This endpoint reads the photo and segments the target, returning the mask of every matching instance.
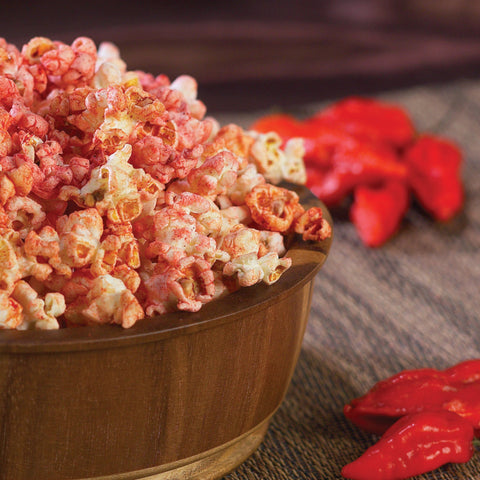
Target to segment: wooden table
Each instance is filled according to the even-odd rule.
[[[376,441],[376,437],[359,430],[344,417],[342,411],[344,404],[365,392],[376,382],[404,369],[427,367],[445,368],[462,360],[480,357],[480,115],[480,82],[458,81],[438,86],[420,86],[388,93],[378,92],[377,97],[398,103],[408,109],[420,130],[427,130],[454,139],[465,152],[464,172],[466,203],[463,213],[447,224],[435,223],[416,206],[412,206],[398,234],[381,249],[367,249],[360,241],[344,213],[333,211],[335,236],[329,258],[317,277],[311,314],[298,365],[285,400],[275,417],[264,442],[256,453],[225,480],[245,480],[340,479],[340,468],[356,458]],[[477,453],[473,460],[464,465],[449,465],[418,478],[433,480],[456,480],[480,478],[480,459]],[[246,126],[258,113],[233,113],[221,115],[222,122],[236,121]],[[321,104],[309,104],[295,107],[296,112],[311,113]]]

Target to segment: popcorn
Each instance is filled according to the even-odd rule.
[[[11,297],[22,307],[21,322],[16,328],[21,330],[34,328],[41,329],[59,329],[57,318],[65,312],[65,303],[63,295],[59,293],[47,293],[42,301],[37,292],[26,282],[21,280],[17,283]]]
[[[171,265],[163,266],[145,282],[147,293],[147,303],[146,314],[149,315],[156,313],[162,314],[174,309],[183,310],[194,312],[199,310],[203,304],[211,300],[215,294],[214,275],[208,262],[200,258],[195,258],[195,256],[188,256],[181,259],[175,267]]]
[[[281,164],[284,160],[284,155],[280,148],[282,141],[281,137],[276,132],[270,132],[265,134],[255,133],[252,134],[255,140],[250,149],[250,154],[259,172],[269,181],[275,184],[281,180]]]
[[[167,260],[174,263],[177,259],[192,255],[204,259],[213,259],[215,256],[216,244],[215,240],[197,231],[197,222],[194,216],[190,213],[188,208],[176,203],[171,206],[167,206],[155,213],[154,219],[155,239],[149,246],[147,252],[151,255],[158,255]]]
[[[202,101],[197,99],[197,84],[196,80],[192,77],[187,75],[181,75],[175,79],[170,86],[171,89],[180,91],[182,93],[192,117],[199,119],[203,118],[206,112],[206,108]]]
[[[19,327],[22,322],[22,307],[17,301],[10,297],[9,293],[3,290],[0,290],[0,328],[7,329],[15,329]]]
[[[252,228],[249,228],[241,224],[236,224],[223,238],[220,244],[220,248],[229,254],[230,258],[234,258],[240,256],[252,253],[257,254],[259,250],[260,242],[260,231]]]
[[[31,198],[23,196],[14,196],[5,204],[5,212],[7,213],[10,223],[23,239],[27,236],[29,232],[38,228],[42,225],[46,217],[45,213],[42,209],[41,205]]]
[[[100,275],[91,282],[91,288],[85,296],[79,298],[70,304],[65,314],[67,320],[72,324],[91,324],[114,323],[122,325],[125,328],[129,328],[138,320],[144,317],[143,309],[136,298],[120,279],[107,275]]]
[[[206,146],[205,156],[211,156],[218,152],[226,150],[231,152],[236,155],[239,162],[239,168],[244,169],[248,164],[248,158],[251,147],[254,142],[254,138],[237,125],[229,124],[220,128],[210,144]]]
[[[308,210],[295,219],[295,224],[294,229],[296,233],[302,234],[302,238],[305,240],[321,241],[331,236],[331,227],[323,217],[323,213],[321,209],[317,207],[315,207]]]
[[[259,255],[262,256],[267,253],[272,252],[276,253],[279,257],[284,255],[286,251],[284,244],[284,240],[282,235],[278,232],[264,231],[260,231],[260,242]]]
[[[189,191],[214,200],[219,195],[225,194],[236,182],[239,164],[235,156],[230,152],[226,151],[222,151],[213,156],[208,158],[198,167],[191,170],[185,179],[173,182],[168,191]]]
[[[30,231],[25,239],[24,247],[25,253],[31,257],[39,258],[40,257],[47,259],[50,266],[61,275],[70,277],[72,271],[71,267],[63,262],[60,256],[60,238],[56,230],[49,226],[44,226],[38,233],[34,231]]]
[[[265,179],[262,175],[258,173],[256,166],[253,164],[248,164],[244,169],[238,172],[237,180],[235,184],[228,190],[227,195],[228,197],[234,205],[241,205],[245,204],[245,197],[254,187],[265,183]]]
[[[6,174],[0,173],[0,205],[4,206],[8,200],[14,196],[16,192],[15,185]]]
[[[128,70],[115,45],[105,42],[97,48],[91,40],[81,36],[70,45],[36,36],[20,50],[0,38],[0,329],[53,329],[80,325],[117,324],[127,329],[147,316],[179,310],[196,312],[205,304],[235,289],[260,283],[273,284],[292,263],[285,255],[284,235],[296,233],[318,242],[332,233],[319,208],[303,211],[294,192],[272,185],[284,179],[304,184],[303,145],[299,139],[290,139],[283,147],[278,135],[245,131],[237,125],[220,126],[216,120],[206,116],[206,106],[197,97],[197,80],[184,74],[170,82],[168,76]]]
[[[294,220],[304,210],[299,203],[298,195],[295,192],[268,184],[263,184],[255,186],[246,196],[245,203],[250,209],[254,221],[265,230],[280,232],[288,232]]]
[[[281,165],[282,179],[289,181],[296,184],[305,184],[307,180],[307,176],[305,166],[303,162],[303,158],[305,154],[305,150],[302,138],[291,138],[286,142],[284,150],[285,158],[284,162]]]
[[[81,268],[92,263],[94,257],[100,244],[100,239],[103,232],[103,220],[96,208],[89,208],[74,212],[68,216],[59,217],[57,221],[57,230],[59,234],[59,243],[60,255],[64,263],[73,268]]]
[[[113,44],[109,42],[104,42],[100,44],[97,53],[97,57],[95,70],[96,72],[94,78],[94,86],[97,88],[105,88],[109,85],[122,83],[122,76],[124,76],[126,72],[126,64],[120,57],[120,53],[117,47]]]
[[[231,261],[226,263],[223,269],[223,274],[229,276],[236,275],[239,286],[242,287],[250,286],[262,281],[267,284],[272,284],[278,280],[283,272],[291,266],[291,259],[287,258],[279,259],[277,253],[271,252],[259,258],[255,252],[240,255]]]
[[[292,138],[287,141],[284,150],[280,148],[282,141],[281,137],[275,132],[265,133],[249,132],[255,140],[250,149],[250,155],[259,172],[263,175],[266,180],[277,185],[280,181],[285,180],[295,183],[304,184],[307,178],[303,158],[305,151],[303,144],[303,140],[299,138]]]
[[[94,206],[102,216],[106,215],[112,223],[130,222],[139,216],[142,212],[141,192],[139,188],[142,183],[148,182],[147,175],[142,169],[135,169],[128,161],[132,150],[131,145],[126,144],[123,148],[110,155],[106,163],[96,168],[91,172],[90,179],[79,191],[78,199],[86,206],[90,207]]]
[[[0,237],[0,289],[8,294],[12,292],[17,281],[21,279],[23,274],[17,253],[19,249],[15,243],[8,239],[7,235],[15,234],[14,230],[1,229],[2,237]]]

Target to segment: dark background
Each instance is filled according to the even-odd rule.
[[[365,94],[419,84],[442,82],[458,78],[476,78],[480,72],[480,0],[333,0],[265,1],[245,0],[241,2],[223,1],[144,2],[132,0],[125,2],[104,2],[87,0],[76,2],[2,2],[0,9],[1,36],[20,46],[34,36],[45,36],[70,43],[77,35],[91,36],[98,43],[107,39],[117,44],[130,69],[142,69],[156,74],[165,72],[171,79],[182,73],[192,74],[201,86],[199,95],[212,112],[287,106],[304,102],[317,101],[353,94]]]

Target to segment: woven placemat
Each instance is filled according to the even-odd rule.
[[[452,84],[432,87],[426,86],[377,96],[402,105],[410,112],[419,130],[432,132],[454,139],[461,147],[466,157],[463,172],[466,189],[466,204],[463,213],[447,224],[435,223],[416,206],[411,208],[398,234],[381,249],[369,249],[363,246],[346,214],[335,214],[335,237],[329,258],[317,277],[309,322],[298,364],[284,402],[274,417],[264,442],[252,456],[225,480],[247,480],[341,479],[340,468],[358,456],[377,439],[359,430],[343,417],[342,409],[345,403],[369,389],[374,383],[403,369],[426,367],[445,368],[459,361],[480,356],[480,83],[461,81]],[[468,464],[449,465],[417,478],[426,479],[480,479],[480,459],[478,454]],[[259,113],[250,115],[227,114],[219,118],[222,123],[233,121],[246,127]],[[300,106],[295,113],[309,115],[321,105]]]

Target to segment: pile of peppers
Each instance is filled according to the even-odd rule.
[[[265,132],[276,131],[285,142],[292,137],[303,137],[306,152],[304,158],[307,170],[307,186],[329,207],[334,207],[353,197],[350,207],[350,218],[364,244],[370,247],[380,247],[397,232],[413,198],[434,220],[448,221],[461,210],[464,200],[464,191],[461,176],[462,152],[453,142],[435,135],[418,132],[407,112],[398,106],[368,98],[350,97],[337,102],[306,119],[300,120],[289,114],[274,114],[261,117],[251,127],[254,131]]]
[[[462,362],[445,370],[438,370],[430,368],[407,370],[379,382],[364,395],[353,400],[343,408],[345,416],[356,425],[362,429],[381,436],[380,440],[355,461],[342,468],[342,476],[352,480],[401,480],[433,470],[447,463],[464,463],[469,461],[474,454],[473,442],[475,437],[480,438],[480,358]]]

